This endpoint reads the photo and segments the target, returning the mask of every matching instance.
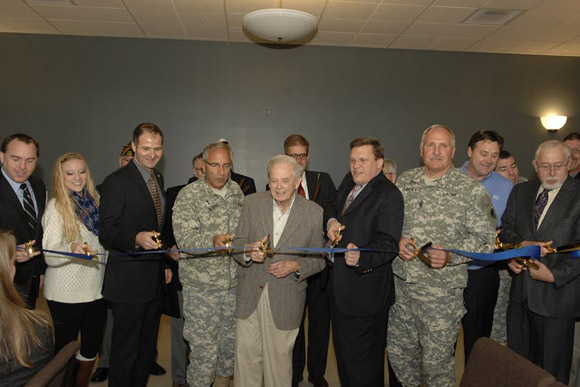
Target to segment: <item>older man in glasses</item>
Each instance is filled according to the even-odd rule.
[[[560,141],[546,141],[538,146],[533,164],[539,178],[515,186],[509,198],[503,217],[500,237],[503,242],[541,246],[541,259],[531,259],[531,265],[527,265],[516,259],[510,261],[508,266],[514,272],[508,308],[508,347],[551,373],[562,383],[568,384],[574,337],[574,319],[580,316],[580,260],[572,258],[570,252],[555,253],[550,249],[580,241],[580,182],[568,176],[571,155],[569,147]]]

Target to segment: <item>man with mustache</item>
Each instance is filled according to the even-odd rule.
[[[572,258],[571,253],[550,253],[549,248],[580,242],[580,182],[568,175],[570,163],[570,149],[562,141],[545,141],[538,147],[533,162],[538,178],[515,186],[509,198],[503,218],[500,237],[502,242],[541,246],[541,258],[529,260],[536,266],[528,266],[513,258],[508,264],[513,273],[508,312],[508,347],[553,374],[561,383],[568,384],[574,337],[574,322],[580,315],[580,304],[578,300],[580,293],[580,260]]]

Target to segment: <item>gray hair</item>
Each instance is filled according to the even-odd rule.
[[[423,147],[425,138],[428,133],[432,130],[437,128],[441,128],[445,130],[451,135],[452,141],[451,140],[453,149],[454,148],[456,147],[455,142],[455,136],[453,132],[453,131],[446,126],[439,124],[434,124],[427,128],[423,133],[421,138],[420,147],[421,148]]]
[[[561,148],[565,153],[567,161],[571,157],[571,153],[570,149],[567,144],[561,141],[557,140],[549,140],[540,144],[537,149],[535,153],[535,160],[537,160],[539,156],[540,153],[545,150],[556,148]]]
[[[295,181],[301,176],[303,171],[301,166],[297,162],[294,158],[286,155],[278,155],[273,157],[269,160],[267,170],[268,176],[270,176],[270,172],[272,167],[277,164],[281,164],[286,163],[290,164],[293,168],[293,173]]]
[[[208,160],[209,154],[211,152],[218,149],[224,149],[228,151],[230,155],[230,159],[231,159],[233,163],[233,152],[231,148],[228,143],[218,142],[214,142],[216,143],[211,143],[207,145],[206,146],[203,150],[202,155],[203,160],[206,161]]]
[[[385,158],[384,161],[384,165],[388,165],[389,167],[389,172],[392,173],[396,173],[397,171],[397,162],[394,160],[389,158]]]

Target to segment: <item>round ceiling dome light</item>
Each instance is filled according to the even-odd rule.
[[[274,42],[289,42],[297,40],[310,34],[316,30],[318,22],[318,18],[306,12],[296,10],[280,8],[273,8],[271,9],[265,9],[254,11],[245,15],[243,19],[243,24],[244,28],[254,35],[263,39]]]

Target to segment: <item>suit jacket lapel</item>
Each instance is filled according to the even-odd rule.
[[[273,207],[274,203],[271,195],[264,195],[264,202],[259,204],[258,210],[260,214],[259,218],[262,219],[262,223],[263,229],[266,234],[270,235],[270,246],[272,246],[271,240],[273,232]],[[263,238],[264,235],[258,235],[259,238]]]
[[[518,206],[518,210],[523,209],[526,219],[525,225],[526,231],[530,233],[526,235],[532,235],[536,233],[536,229],[534,227],[534,214],[536,197],[540,184],[538,179],[535,184],[531,185],[525,194],[523,198],[523,203]]]
[[[16,209],[16,211],[21,219],[22,223],[27,221],[27,217],[21,203],[9,182],[7,181],[1,171],[0,173],[0,189],[3,195],[8,199],[11,206]],[[38,209],[40,210],[40,205],[38,205]]]
[[[130,176],[134,181],[135,187],[137,187],[141,194],[146,196],[147,198],[146,200],[150,208],[151,209],[147,212],[156,216],[155,205],[147,184],[144,179],[141,173],[137,167],[134,163],[135,161],[133,160],[125,167],[130,169],[128,171]],[[160,188],[158,189],[161,193],[164,190]]]
[[[286,224],[278,242],[277,246],[287,246],[287,240],[289,240],[294,233],[297,228],[301,225],[301,221],[304,217],[304,201],[299,199],[298,197],[295,197],[294,202],[292,207]],[[292,247],[297,247],[296,245]]]
[[[571,178],[568,178],[564,183],[562,187],[548,209],[540,226],[536,232],[540,233],[552,227],[554,222],[557,222],[561,219],[565,218],[566,212],[569,209],[567,204],[574,198],[574,185]]]

